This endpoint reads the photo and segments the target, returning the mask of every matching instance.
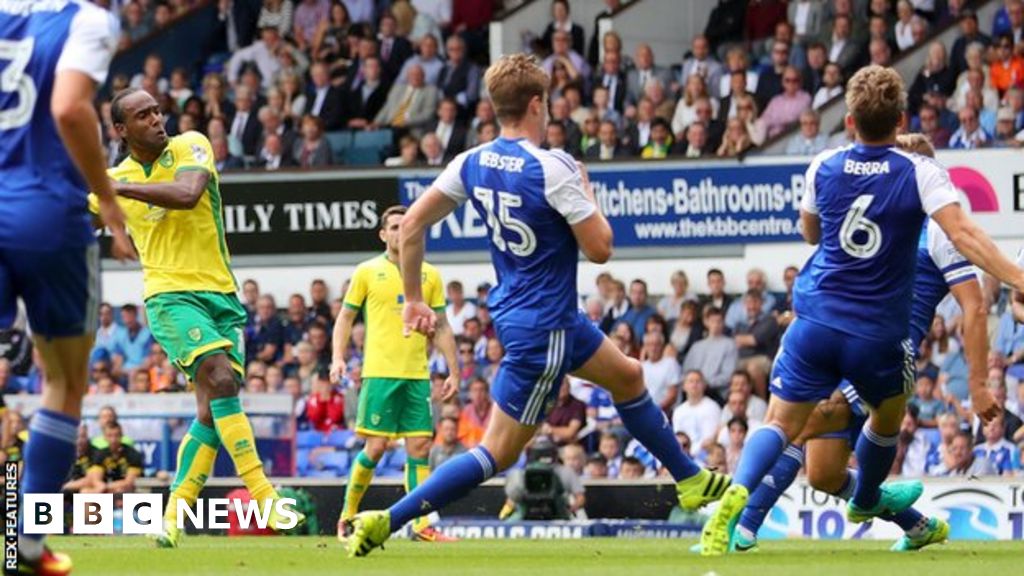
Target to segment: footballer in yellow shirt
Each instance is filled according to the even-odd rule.
[[[197,417],[179,446],[176,475],[164,519],[164,533],[154,539],[161,547],[177,547],[185,530],[178,526],[177,503],[180,499],[192,506],[212,470],[219,446],[225,446],[254,501],[265,507],[280,498],[265,476],[249,420],[241,408],[238,395],[244,376],[244,328],[247,316],[238,299],[224,232],[219,180],[210,143],[203,135],[192,131],[169,139],[164,128],[164,119],[156,100],[144,90],[128,89],[117,93],[110,104],[113,124],[131,154],[108,172],[120,205],[125,212],[128,230],[138,251],[144,279],[144,297],[151,330],[157,341],[194,385],[197,398]],[[272,528],[290,528],[290,518],[282,518],[272,506],[269,523]]]
[[[394,206],[383,211],[379,236],[388,249],[383,254],[359,264],[354,273],[344,300],[344,307],[335,324],[333,342],[332,377],[336,382],[346,371],[345,353],[356,317],[363,312],[366,324],[366,340],[355,432],[366,438],[366,444],[355,458],[347,485],[343,510],[337,526],[339,540],[346,540],[351,529],[350,521],[357,513],[361,500],[373,477],[374,470],[392,438],[404,438],[407,457],[405,468],[405,491],[411,491],[427,478],[430,470],[428,458],[433,436],[433,419],[431,411],[431,389],[426,336],[416,333],[405,335],[403,322],[404,288],[398,265],[400,223],[406,207]],[[443,394],[446,400],[457,392],[459,384],[455,337],[444,313],[446,303],[442,278],[435,267],[423,263],[423,290],[425,299],[438,314],[434,343],[444,355],[449,371]],[[428,541],[445,539],[440,533],[430,527],[426,517],[422,517],[413,524],[413,538]]]

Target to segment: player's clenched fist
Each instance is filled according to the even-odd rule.
[[[423,302],[409,302],[407,301],[403,309],[404,335],[408,338],[414,331],[425,335],[432,338],[434,333],[436,322],[436,317],[434,311]]]
[[[102,220],[111,232],[112,236],[111,252],[114,258],[123,262],[127,260],[137,260],[137,255],[130,239],[126,231],[124,214],[112,196],[99,196],[99,213]]]

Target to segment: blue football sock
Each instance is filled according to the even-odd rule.
[[[663,411],[654,404],[649,394],[645,391],[641,397],[614,405],[627,431],[645,447],[670,473],[677,482],[697,474],[702,470],[682,450]]]
[[[907,533],[919,528],[924,517],[920,512],[913,508],[908,509],[895,515],[884,514],[879,517],[880,519],[894,523],[901,527]],[[834,495],[845,500],[849,500],[852,496],[858,482],[858,471],[853,469],[848,469],[847,479],[840,491]]]
[[[60,493],[76,457],[76,448],[79,420],[68,415],[44,409],[38,409],[33,416],[29,428],[29,438],[25,446],[24,461],[24,473],[21,486],[23,494],[30,493]],[[41,553],[43,535],[27,535],[22,533],[19,526],[20,553],[30,559],[35,559]]]
[[[860,469],[852,501],[857,507],[863,510],[870,510],[878,504],[880,496],[879,488],[887,477],[894,462],[897,450],[898,435],[888,436],[883,436],[871,430],[869,425],[865,425],[858,439],[855,450],[858,464]]]
[[[760,484],[773,465],[777,462],[788,444],[788,440],[782,429],[774,425],[767,425],[758,429],[749,436],[740,457],[736,472],[733,476],[733,484],[739,484],[752,491]]]
[[[756,536],[767,515],[781,496],[793,482],[803,465],[804,455],[802,446],[789,445],[784,451],[771,470],[750,496],[749,500],[739,522],[741,529],[747,530],[751,537]]]
[[[918,511],[912,507],[894,515],[884,515],[880,516],[881,519],[895,523],[906,532],[912,536],[916,536],[915,531],[920,529],[924,520],[924,527],[927,526],[925,517]]]
[[[859,474],[856,470],[848,468],[846,479],[839,491],[834,494],[833,495],[845,501],[849,501],[853,497],[858,481]]]
[[[480,445],[449,460],[435,470],[426,481],[405,496],[390,508],[390,526],[393,533],[408,522],[435,510],[439,510],[448,504],[464,496],[471,490],[497,473],[495,460],[484,446]]]

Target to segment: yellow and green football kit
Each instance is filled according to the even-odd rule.
[[[405,338],[402,314],[405,300],[403,282],[398,266],[384,254],[360,264],[354,272],[344,303],[347,308],[364,311],[366,326],[365,354],[362,369],[362,386],[359,397],[356,430],[360,435],[393,438],[433,436],[433,426],[426,336],[415,333]],[[342,522],[354,516],[373,476],[376,463],[362,450],[353,463],[346,491]],[[445,303],[444,288],[439,271],[425,262],[422,269],[423,296],[426,302],[438,313],[444,314]],[[405,490],[410,491],[429,476],[428,459],[408,457],[405,468]],[[421,531],[427,527],[426,518],[414,524],[414,530]]]
[[[138,252],[144,280],[144,297],[150,329],[155,339],[193,383],[202,357],[213,354],[226,354],[240,381],[244,378],[244,331],[246,314],[237,297],[237,285],[231,269],[223,225],[222,202],[212,148],[205,136],[194,131],[170,138],[162,154],[150,165],[129,156],[107,173],[115,181],[136,184],[172,183],[182,171],[205,171],[210,176],[207,185],[197,204],[191,209],[170,209],[121,196],[117,199],[126,216],[126,225]],[[179,447],[176,475],[165,515],[166,525],[176,521],[176,500],[184,500],[192,505],[212,471],[217,451],[222,444],[226,447],[253,499],[260,503],[279,497],[266,478],[249,421],[237,396],[211,399],[210,407],[214,422],[213,429],[195,420]],[[161,545],[176,546],[179,531],[168,529],[175,535]],[[90,208],[96,213],[99,202],[90,194]]]

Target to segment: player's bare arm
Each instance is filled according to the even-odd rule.
[[[347,368],[344,354],[349,342],[353,325],[358,313],[357,311],[347,306],[343,306],[340,314],[335,322],[332,340],[332,362],[330,372],[332,382],[339,382],[346,372]]]
[[[406,334],[416,331],[432,337],[435,330],[437,317],[423,299],[422,280],[422,267],[425,249],[425,232],[428,227],[439,221],[456,208],[456,203],[435,187],[431,187],[420,198],[416,200],[402,219],[400,242],[400,267],[402,274],[405,298],[403,314]]]
[[[1014,318],[1017,322],[1024,323],[1024,291],[1018,290],[1014,290],[1012,296],[1012,310]]]
[[[932,217],[947,235],[961,254],[971,262],[1013,287],[1017,291],[1024,290],[1024,271],[1003,255],[988,235],[970,219],[958,204],[949,204],[935,212]]]
[[[460,383],[457,369],[458,365],[457,348],[454,333],[445,314],[437,314],[433,342],[434,346],[440,350],[448,367],[448,374],[444,382],[441,399],[445,402],[453,398],[458,391]]]
[[[801,228],[801,233],[806,243],[815,246],[819,244],[821,235],[821,223],[818,215],[804,210],[800,210]]]
[[[77,70],[69,69],[57,73],[51,100],[51,110],[57,128],[69,154],[90,188],[98,196],[100,217],[110,230],[113,238],[112,255],[119,260],[136,260],[137,256],[126,231],[124,214],[116,202],[116,196],[105,173],[105,155],[103,149],[94,144],[100,140],[99,119],[92,104],[95,93],[95,81],[86,74]]]
[[[952,286],[950,290],[963,311],[963,333],[964,351],[969,368],[968,382],[973,411],[986,423],[998,416],[1001,410],[987,386],[987,360],[989,348],[987,328],[987,310],[979,281],[971,280]]]
[[[580,249],[589,261],[599,264],[606,263],[611,257],[613,249],[613,233],[609,223],[599,209],[589,216],[571,227]],[[577,163],[583,182],[583,188],[589,200],[597,207],[596,199],[585,166],[581,163]]]
[[[176,174],[174,181],[169,183],[151,183],[145,184],[133,183],[111,182],[118,195],[169,209],[189,210],[195,207],[205,191],[210,179],[210,174],[205,170],[196,169],[182,171]]]

